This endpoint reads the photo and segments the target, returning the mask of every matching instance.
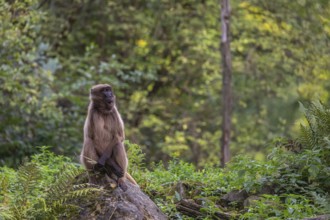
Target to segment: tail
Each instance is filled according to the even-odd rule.
[[[132,183],[135,185],[139,185],[137,183],[131,175],[127,172],[126,173],[125,177]]]

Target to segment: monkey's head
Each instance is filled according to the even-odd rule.
[[[98,108],[99,110],[110,111],[115,105],[116,98],[113,91],[111,86],[107,84],[99,84],[92,87],[90,93],[90,98],[93,103],[94,107]]]

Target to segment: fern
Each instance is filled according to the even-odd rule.
[[[81,184],[75,185],[76,177],[80,175],[85,171],[77,167],[73,166],[66,166],[61,168],[59,174],[56,178],[57,179],[54,184],[49,187],[48,192],[48,198],[51,198],[47,202],[49,206],[55,209],[60,210],[66,210],[64,209],[72,210],[78,208],[78,207],[66,202],[74,199],[83,198],[87,196],[92,194],[96,195],[103,190],[94,187],[89,184]]]
[[[14,219],[14,217],[11,213],[10,209],[7,207],[1,207],[0,205],[0,219]]]
[[[320,102],[314,102],[307,108],[303,107],[305,117],[307,121],[307,125],[301,125],[300,142],[306,147],[310,149],[315,148],[320,148],[324,147],[329,146],[329,143],[325,140],[329,140],[330,130],[330,109]]]
[[[37,187],[38,179],[39,181],[41,176],[40,171],[38,165],[34,163],[28,163],[20,167],[17,173],[17,181],[18,179],[17,185],[19,190],[17,194],[17,197],[15,203],[19,206],[26,206],[27,201],[32,197],[36,196]]]
[[[0,219],[59,219],[57,218],[73,219],[79,209],[77,201],[87,198],[92,199],[99,195],[102,190],[89,184],[77,184],[77,177],[84,174],[84,170],[72,162],[67,158],[62,156],[56,156],[44,148],[41,154],[35,155],[31,161],[22,165],[17,171],[7,168],[0,168],[1,177],[0,182],[1,189],[0,194]]]
[[[330,191],[330,169],[329,171],[330,163],[330,108],[320,102],[312,102],[308,108],[302,106],[304,111],[307,124],[301,126],[301,130],[300,134],[299,141],[302,145],[304,150],[301,155],[297,155],[294,161],[300,168],[299,172],[306,175],[307,172],[308,176],[308,179],[310,183],[310,187],[311,189],[316,186],[326,192]]]
[[[73,184],[75,180],[76,176],[80,175],[82,172],[82,170],[77,168],[78,167],[70,166],[65,166],[65,165],[60,168],[58,173],[55,177],[55,182],[49,186],[48,193],[48,194],[51,198],[50,201],[53,200],[55,201],[60,199],[69,192],[73,189]]]
[[[0,200],[3,204],[7,204],[9,200],[9,193],[10,195],[9,187],[10,183],[9,178],[8,176],[4,175],[4,173],[2,173],[0,181],[1,190],[0,193]]]
[[[317,142],[316,143],[316,138],[314,134],[314,133],[310,127],[302,125],[300,125],[300,135],[299,140],[302,144],[304,146],[310,148],[313,146],[315,146]]]

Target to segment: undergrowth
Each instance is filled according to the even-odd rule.
[[[0,219],[56,219],[61,218],[70,219],[78,213],[79,207],[70,201],[79,198],[91,197],[99,192],[101,189],[84,184],[77,183],[81,175],[85,172],[78,164],[72,163],[69,158],[61,156],[57,156],[48,151],[46,147],[41,147],[41,153],[33,156],[30,161],[25,163],[17,170],[5,167],[0,167],[0,184],[1,188],[0,195]]]
[[[242,155],[233,158],[225,169],[208,166],[198,170],[191,164],[175,159],[169,162],[166,168],[162,163],[154,164],[152,168],[147,169],[144,165],[144,155],[138,145],[126,142],[130,162],[129,171],[139,184],[142,190],[147,193],[170,219],[196,219],[184,215],[176,209],[176,204],[183,199],[188,199],[202,205],[200,219],[217,219],[215,213],[228,213],[236,218],[243,219],[300,219],[317,215],[330,213],[330,116],[330,109],[319,103],[315,103],[305,110],[307,124],[301,126],[300,136],[295,140],[286,141],[281,139],[268,157],[266,161],[257,161]],[[72,219],[79,211],[79,207],[72,202],[76,199],[96,196],[101,189],[90,186],[86,184],[81,184],[79,180],[85,173],[81,166],[62,156],[57,156],[49,152],[46,148],[42,148],[42,152],[34,156],[17,170],[4,167],[0,168],[0,219]],[[249,204],[239,204],[235,203],[224,204],[223,196],[236,190],[245,190],[248,195]]]
[[[316,215],[330,213],[330,127],[330,109],[320,103],[314,103],[308,108],[303,107],[307,123],[301,125],[301,131],[296,140],[278,140],[266,161],[257,161],[243,155],[233,158],[225,169],[210,167],[198,170],[191,164],[175,159],[166,167],[161,163],[155,165],[151,172],[142,167],[135,173],[141,186],[171,219],[193,219],[178,212],[175,205],[182,197],[199,202],[204,206],[202,210],[204,219],[215,219],[214,213],[219,211],[237,214],[239,219],[299,219]],[[249,196],[256,198],[249,206],[239,207],[235,204],[224,206],[221,199],[225,194],[235,190],[245,190]],[[184,184],[186,193],[182,196],[178,191],[178,184]]]

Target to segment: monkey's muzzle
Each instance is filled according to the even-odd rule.
[[[114,98],[106,98],[105,101],[107,104],[112,104],[114,102]]]

